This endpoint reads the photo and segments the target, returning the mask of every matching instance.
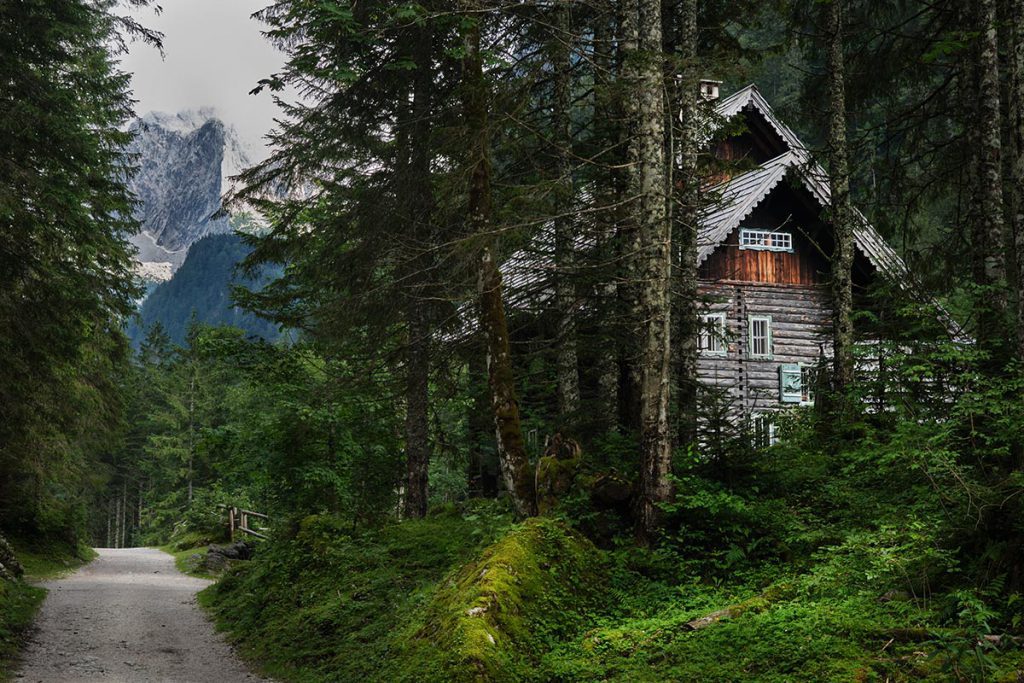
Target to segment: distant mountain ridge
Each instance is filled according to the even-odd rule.
[[[151,112],[133,122],[129,128],[136,135],[129,150],[138,169],[129,186],[140,202],[136,215],[143,229],[131,239],[138,249],[138,273],[145,281],[166,281],[184,261],[190,245],[208,235],[227,233],[231,230],[227,216],[214,217],[221,210],[221,198],[230,188],[230,178],[252,164],[252,151],[241,139],[233,127],[226,125],[209,107],[172,114]]]
[[[198,322],[210,325],[227,325],[244,329],[247,335],[273,341],[281,336],[276,324],[234,305],[231,296],[232,288],[236,285],[257,288],[271,278],[280,274],[279,269],[267,268],[255,279],[239,277],[235,272],[236,266],[251,250],[236,234],[213,234],[201,238],[193,243],[183,264],[169,281],[157,285],[141,305],[137,321],[129,325],[128,334],[137,347],[153,323],[160,322],[174,343],[184,343],[189,323],[194,313]]]

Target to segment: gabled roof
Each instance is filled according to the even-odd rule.
[[[711,188],[707,192],[716,196],[717,200],[702,217],[698,245],[698,264],[703,263],[711,254],[787,176],[799,180],[824,209],[831,205],[830,188],[825,170],[798,147],[788,151],[766,162],[759,167]],[[903,281],[908,271],[902,259],[880,236],[861,213],[856,211],[858,222],[855,228],[855,245],[877,270],[898,281]]]
[[[749,107],[759,112],[765,120],[774,130],[790,149],[804,149],[803,143],[794,132],[777,118],[769,104],[754,84],[750,84],[731,95],[721,100],[716,104],[715,109],[717,116],[724,120],[729,120],[741,112],[744,108]]]

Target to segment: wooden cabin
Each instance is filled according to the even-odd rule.
[[[830,193],[827,175],[812,159],[795,133],[779,121],[755,86],[751,85],[714,104],[718,120],[731,124],[720,129],[741,131],[712,144],[723,170],[705,190],[707,209],[702,216],[699,237],[699,290],[704,300],[698,367],[701,382],[748,415],[764,415],[792,405],[813,403],[812,372],[831,352],[831,320],[830,257],[834,248],[834,234],[827,220]],[[855,240],[854,287],[862,292],[880,274],[905,281],[906,266],[859,212]]]
[[[813,372],[831,357],[832,314],[829,260],[834,249],[834,233],[827,219],[830,195],[828,178],[793,131],[780,121],[755,86],[750,85],[723,99],[717,99],[717,87],[700,88],[714,113],[708,145],[715,158],[705,187],[698,246],[699,290],[702,300],[702,330],[699,341],[698,376],[706,389],[704,401],[726,406],[731,421],[768,415],[795,405],[813,403]],[[549,225],[524,248],[512,253],[502,264],[513,343],[532,350],[548,349],[555,334],[549,313],[552,309],[553,234]],[[912,280],[904,263],[860,213],[856,213],[854,276],[855,294],[864,293],[879,275],[908,288]],[[595,379],[585,372],[591,350],[580,347],[581,379],[596,390]],[[584,251],[595,247],[593,235],[578,235],[577,249]],[[589,293],[594,298],[608,295],[602,290]],[[602,321],[583,322],[599,328]]]

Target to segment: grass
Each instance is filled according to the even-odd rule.
[[[46,590],[21,582],[8,582],[0,580],[0,681],[6,681],[13,671],[17,656],[36,612],[46,595]]]
[[[318,515],[304,520],[293,540],[278,540],[260,551],[255,559],[228,570],[220,582],[200,593],[200,603],[210,608],[219,624],[238,645],[241,653],[277,680],[301,682],[346,680],[357,681],[402,680],[392,675],[402,664],[396,660],[423,627],[428,609],[442,606],[435,599],[446,576],[479,556],[480,550],[506,531],[510,520],[482,509],[465,517],[453,511],[372,531],[353,531],[350,522]],[[436,649],[425,642],[421,656],[430,658],[430,666],[439,666]],[[420,675],[414,680],[431,680]]]
[[[217,578],[217,575],[204,569],[192,560],[193,556],[197,554],[201,555],[205,554],[206,549],[205,545],[194,547],[179,549],[176,544],[161,545],[158,549],[170,555],[174,558],[176,568],[182,573],[192,577],[212,580]]]
[[[25,577],[28,581],[33,582],[58,579],[73,572],[96,557],[96,552],[90,548],[83,546],[75,548],[59,543],[50,543],[46,544],[30,543],[17,539],[10,539],[25,570]]]

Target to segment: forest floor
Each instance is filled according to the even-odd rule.
[[[40,584],[50,591],[36,620],[36,628],[23,654],[23,667],[13,680],[35,683],[65,683],[103,681],[172,681],[184,683],[216,680],[220,683],[255,682],[261,680],[245,668],[195,604],[195,594],[210,582],[180,574],[171,556],[156,549],[100,549],[98,558],[72,575]]]

